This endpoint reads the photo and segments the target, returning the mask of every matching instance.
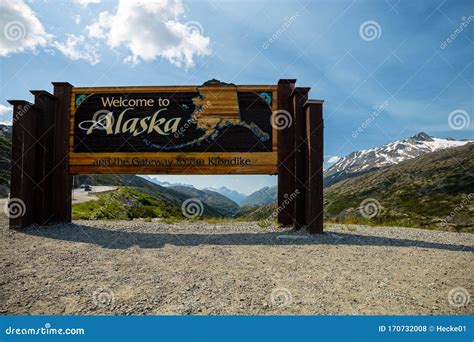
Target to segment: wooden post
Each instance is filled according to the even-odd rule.
[[[34,193],[34,222],[42,225],[50,223],[54,216],[53,209],[53,204],[54,195],[53,186],[54,180],[53,176],[54,172],[54,143],[55,113],[56,99],[53,95],[46,91],[40,90],[34,90],[30,92],[35,96],[35,106],[39,111],[36,124],[36,138],[37,140],[35,161],[35,179],[37,183],[33,189]]]
[[[306,113],[306,136],[308,149],[307,153],[308,167],[308,182],[306,196],[307,206],[306,204],[307,211],[306,216],[307,226],[307,231],[312,234],[323,232],[323,129],[323,100],[308,100],[305,105]]]
[[[71,95],[72,85],[66,82],[53,82],[54,88],[54,95],[57,99],[56,103],[55,118],[54,153],[54,181],[53,185],[54,199],[54,215],[53,220],[60,222],[71,222],[72,192],[72,178],[69,173],[69,125],[70,115]]]
[[[35,156],[36,134],[36,118],[38,113],[37,109],[33,104],[26,101],[14,100],[8,102],[13,105],[12,149],[10,195],[7,213],[9,217],[9,226],[13,229],[22,229],[34,222],[34,195],[32,189],[36,186],[35,175]]]
[[[285,205],[284,202],[295,190],[294,168],[294,116],[290,98],[296,81],[295,79],[283,79],[278,81],[277,97],[278,109],[273,119],[281,118],[283,125],[279,125],[274,119],[273,126],[277,127],[278,147],[278,209],[278,223],[286,226],[293,224],[293,205]]]
[[[295,167],[294,171],[295,183],[295,192],[298,191],[293,203],[294,207],[294,229],[298,230],[302,228],[306,225],[306,204],[307,170],[307,165],[306,161],[307,155],[306,128],[306,116],[304,106],[308,98],[308,94],[311,88],[303,87],[296,87],[292,93],[292,102],[294,114],[294,133]]]

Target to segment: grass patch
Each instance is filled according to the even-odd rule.
[[[147,219],[158,218],[166,219],[171,218],[176,218],[182,215],[181,211],[174,206],[157,199],[151,195],[140,192],[137,188],[124,187],[116,190],[98,195],[98,200],[74,204],[72,208],[73,219],[96,220],[130,220],[138,218],[143,218]]]

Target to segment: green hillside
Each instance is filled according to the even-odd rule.
[[[260,226],[269,226],[277,223],[277,202],[261,206],[251,206],[243,208],[241,212],[241,219],[251,221],[259,221]]]
[[[474,143],[460,147],[447,149],[423,155],[396,165],[382,169],[360,176],[341,181],[325,189],[325,215],[327,219],[338,222],[409,226],[433,229],[452,230],[470,232],[474,231],[473,211],[474,183]],[[364,217],[360,209],[361,204],[365,200],[369,201],[365,207],[369,212],[370,217],[373,213],[369,210],[375,208],[377,215],[371,218]]]
[[[99,195],[99,201],[82,203],[73,205],[74,219],[82,218],[93,219],[103,218],[114,219],[133,218],[173,217],[184,219],[181,209],[183,202],[190,198],[198,198],[202,203],[203,211],[201,216],[206,217],[225,218],[234,216],[239,209],[238,205],[226,197],[215,192],[207,190],[199,190],[192,188],[178,186],[174,187],[164,187],[134,175],[77,175],[74,180],[74,186],[78,187],[82,184],[88,184],[94,186],[120,186],[120,196],[114,197],[115,192]],[[131,209],[120,204],[124,198],[131,201]],[[156,206],[158,210],[153,213],[150,208],[141,208],[145,205],[141,200],[150,203],[144,207]],[[99,211],[100,215],[92,214]],[[106,214],[108,209],[111,214]],[[115,204],[117,209],[113,210]],[[103,217],[103,213],[108,217]]]
[[[3,125],[0,125],[0,197],[7,197],[9,192],[10,174],[11,150],[11,127]]]
[[[180,207],[166,202],[151,195],[144,193],[139,188],[123,187],[116,190],[98,195],[99,200],[75,204],[72,207],[72,211],[73,219],[85,219],[89,220],[108,219],[116,220],[119,219],[152,218],[175,219],[179,219],[183,218],[182,212]]]
[[[185,194],[189,197],[196,198],[200,199],[202,202],[206,204],[215,211],[213,216],[230,217],[235,216],[240,209],[239,205],[225,196],[213,191],[207,190],[199,190],[191,187],[183,186],[171,186],[170,188],[179,192]]]
[[[247,206],[253,206],[258,205],[258,206],[270,204],[277,201],[277,186],[273,186],[271,187],[265,187],[249,195],[241,204],[242,207]]]
[[[158,185],[136,175],[110,175],[99,174],[95,175],[79,175],[74,177],[74,187],[78,187],[82,184],[88,184],[94,186],[121,186],[137,188],[142,192],[152,195],[161,200],[180,206],[183,201],[190,197],[185,194],[181,193],[169,188]]]
[[[392,226],[394,225],[454,231],[474,232],[474,143],[460,147],[447,149],[427,154],[401,163],[352,178],[341,181],[325,189],[325,220],[334,222]],[[264,221],[276,213],[276,201],[270,204],[245,206],[238,212],[241,218],[254,221]]]

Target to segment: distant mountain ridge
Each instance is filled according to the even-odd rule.
[[[233,217],[239,210],[239,205],[227,197],[214,191],[206,190],[199,190],[195,188],[191,187],[183,186],[172,186],[168,188],[184,194],[185,194],[191,198],[197,198],[215,210],[219,214],[216,216],[227,217]]]
[[[230,189],[224,186],[223,186],[219,188],[215,188],[209,187],[201,190],[208,190],[213,191],[225,196],[233,201],[239,205],[247,198],[247,195],[241,193],[235,190]]]
[[[247,196],[235,190],[230,189],[225,186],[221,186],[223,187],[217,188],[209,187],[201,189],[202,191],[209,190],[220,194],[240,205],[241,202],[244,201]],[[173,183],[161,181],[159,179],[144,175],[146,176],[139,176],[145,179],[158,185],[165,187],[186,187],[194,189],[198,189],[194,185],[183,183]]]
[[[398,140],[375,148],[353,152],[339,160],[325,171],[324,176],[324,185],[329,186],[344,179],[361,175],[373,170],[397,164],[403,161],[411,159],[427,153],[449,148],[462,146],[473,140],[456,140],[448,138],[435,138],[423,132],[419,133],[406,139]]]
[[[145,175],[140,175],[139,177],[143,178],[151,182],[164,187],[179,186],[184,186],[188,187],[195,188],[193,185],[184,183],[173,183],[161,181],[159,179],[155,178]]]
[[[241,206],[258,206],[270,204],[277,201],[277,186],[273,186],[271,187],[265,187],[249,195],[241,204]]]

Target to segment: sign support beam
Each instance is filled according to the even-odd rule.
[[[55,115],[56,97],[48,92],[43,90],[32,90],[31,92],[35,98],[35,105],[38,109],[38,113],[36,123],[36,140],[37,138],[35,161],[35,180],[37,183],[33,189],[34,195],[34,222],[42,225],[50,223],[53,217],[54,198],[53,187],[54,179],[53,175],[54,165],[54,125]]]
[[[54,201],[54,215],[53,220],[60,222],[71,222],[72,198],[72,177],[69,173],[69,132],[71,93],[73,86],[66,82],[53,82],[54,88],[54,94],[57,98],[55,114],[54,156],[54,181],[53,185]]]
[[[323,232],[323,130],[324,126],[323,119],[323,100],[308,100],[305,105],[306,115],[306,130],[307,150],[308,172],[308,178],[306,194],[306,230],[311,234]]]
[[[278,208],[278,223],[284,226],[293,225],[293,211],[294,207],[291,203],[288,205],[284,202],[295,192],[294,164],[295,166],[294,155],[294,128],[293,124],[294,120],[293,106],[291,104],[291,94],[295,86],[296,79],[281,79],[278,83],[278,108],[276,116],[278,115],[286,119],[285,124],[278,128],[278,166],[278,200],[277,204]]]
[[[38,108],[28,101],[16,100],[7,101],[13,106],[12,149],[11,168],[10,195],[8,206],[9,225],[11,229],[22,229],[34,222],[34,191],[32,191],[37,185],[35,178],[36,132],[36,124],[38,112]]]
[[[306,125],[306,117],[304,105],[308,99],[308,94],[311,88],[303,87],[296,87],[293,91],[291,96],[294,115],[294,144],[295,166],[294,170],[295,186],[295,192],[298,191],[293,203],[294,207],[294,216],[293,221],[294,229],[297,230],[302,229],[306,225],[305,206],[306,190],[308,177],[307,176],[307,156]]]

